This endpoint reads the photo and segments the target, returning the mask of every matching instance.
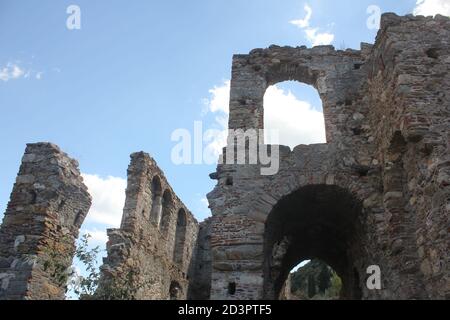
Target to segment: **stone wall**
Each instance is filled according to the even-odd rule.
[[[209,218],[200,223],[197,240],[197,244],[194,257],[193,264],[192,280],[190,284],[190,289],[188,295],[188,299],[199,300],[210,300],[212,266],[211,261],[211,241],[210,243],[211,235],[211,219]]]
[[[382,20],[383,27],[377,37],[376,46],[371,58],[368,78],[370,85],[369,96],[371,108],[368,119],[376,150],[377,160],[382,168],[384,217],[379,219],[381,243],[386,252],[389,267],[387,271],[390,286],[398,298],[449,298],[448,233],[448,222],[450,191],[450,156],[449,152],[450,102],[450,82],[449,78],[450,46],[447,40],[450,35],[450,19],[438,15],[435,19],[420,17],[399,17],[393,14],[385,14]]]
[[[303,260],[317,258],[334,268],[343,281],[342,299],[450,299],[448,218],[450,209],[450,77],[450,19],[446,17],[399,17],[394,14],[383,14],[375,45],[361,44],[361,50],[335,50],[333,46],[303,47],[272,47],[252,50],[248,55],[234,55],[230,97],[229,129],[264,129],[264,94],[269,86],[285,80],[293,80],[314,86],[322,99],[327,143],[294,147],[279,146],[279,171],[273,175],[261,175],[262,164],[220,164],[210,177],[219,181],[208,197],[213,217],[199,224],[171,188],[156,162],[144,152],[131,154],[125,204],[120,229],[108,229],[107,256],[101,269],[101,278],[96,297],[102,299],[269,299],[289,298],[289,271]],[[65,283],[53,275],[56,267],[67,269],[71,263],[78,231],[90,207],[91,199],[81,179],[77,163],[51,143],[28,144],[0,231],[0,299],[64,299]],[[381,290],[370,290],[366,285],[368,266],[380,266],[382,285]],[[260,138],[257,142],[258,150],[272,149]],[[235,149],[231,142],[224,150],[225,155]],[[250,143],[242,148],[248,151]]]
[[[128,171],[128,185],[126,191],[126,200],[120,229],[108,229],[107,256],[102,267],[102,279],[97,294],[99,298],[128,299],[186,299],[189,289],[189,281],[193,268],[193,259],[199,227],[197,221],[173,191],[156,163],[148,154],[142,152],[131,155],[131,161]]]
[[[327,140],[326,144],[300,145],[292,150],[280,145],[280,169],[276,175],[261,176],[261,165],[220,164],[212,177],[219,181],[208,197],[213,214],[211,238],[212,268],[211,299],[244,299],[279,298],[289,271],[302,260],[319,258],[335,269],[343,280],[343,298],[358,299],[377,299],[448,298],[449,282],[448,275],[449,147],[449,58],[450,19],[443,17],[399,17],[393,14],[385,14],[374,46],[362,43],[361,50],[336,50],[331,46],[321,46],[310,49],[272,46],[267,49],[255,49],[247,55],[236,55],[233,60],[230,100],[229,129],[263,129],[263,97],[268,86],[287,80],[294,80],[314,86],[322,98]],[[382,274],[382,290],[370,290],[366,287],[367,269],[371,264],[380,266]],[[260,139],[258,148],[267,148]]]
[[[55,145],[48,143],[28,144],[22,162],[0,230],[0,299],[31,299],[35,300],[48,299],[64,299],[66,286],[64,272],[71,266],[75,248],[75,240],[78,236],[79,229],[87,214],[91,204],[91,199],[80,175],[77,162],[71,159]]]

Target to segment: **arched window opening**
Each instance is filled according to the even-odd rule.
[[[159,226],[161,218],[162,206],[162,191],[161,182],[159,177],[155,176],[152,180],[151,188],[152,200],[152,204],[150,216],[150,221],[157,226]]]
[[[178,264],[182,264],[183,260],[185,241],[187,220],[186,217],[186,213],[184,209],[180,209],[178,212],[175,236],[175,242],[173,258],[174,262]]]
[[[171,192],[168,190],[166,190],[163,195],[162,200],[162,215],[161,219],[160,228],[161,233],[165,236],[167,236],[168,231],[170,223],[171,210],[173,205],[173,202]]]
[[[290,272],[289,277],[281,294],[284,295],[286,300],[336,300],[340,298],[342,286],[342,281],[337,272],[324,262],[317,259],[304,261]]]
[[[266,91],[264,98],[264,114],[265,144],[277,144],[289,146],[292,150],[295,146],[302,144],[307,144],[326,143],[325,125],[324,116],[322,108],[322,102],[316,89],[311,86],[295,81],[286,81],[270,86]],[[278,132],[278,139],[275,133]]]

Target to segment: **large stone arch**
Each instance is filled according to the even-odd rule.
[[[357,170],[340,170],[335,166],[331,155],[325,154],[319,157],[327,161],[311,162],[307,154],[315,155],[320,154],[317,149],[328,150],[328,146],[324,144],[312,146],[301,146],[303,157],[301,161],[302,165],[296,168],[282,169],[279,174],[263,181],[263,188],[254,189],[248,209],[247,217],[256,228],[248,228],[246,237],[260,238],[260,242],[253,244],[253,250],[262,253],[254,263],[261,263],[260,276],[265,280],[260,285],[263,289],[257,293],[258,298],[276,299],[288,272],[301,260],[309,258],[318,258],[325,262],[335,269],[344,280],[343,298],[352,299],[361,298],[362,290],[360,290],[365,274],[365,270],[373,260],[360,254],[361,259],[354,259],[350,257],[339,265],[326,256],[315,255],[293,258],[283,266],[284,274],[280,274],[281,279],[277,282],[276,287],[268,288],[266,278],[273,271],[267,270],[267,250],[273,250],[267,248],[267,229],[273,221],[273,213],[277,211],[277,207],[293,195],[316,188],[326,190],[339,190],[335,192],[350,199],[359,206],[357,218],[359,246],[353,249],[361,252],[370,251],[369,239],[365,235],[364,229],[370,228],[367,216],[373,215],[377,210],[381,196],[378,190],[371,185],[367,179],[362,179]],[[283,236],[281,239],[276,239],[281,249],[285,240]],[[291,153],[291,157],[296,158],[295,154],[300,150],[295,150]],[[334,199],[330,196],[323,199]],[[281,217],[279,221],[285,221]]]
[[[328,167],[320,171],[314,171],[307,168],[302,168],[302,170],[290,172],[282,172],[266,182],[263,188],[256,190],[252,198],[250,208],[256,212],[261,212],[266,217],[273,210],[273,206],[285,197],[301,188],[313,185],[326,185],[338,187],[347,190],[357,199],[362,202],[372,196],[376,190],[370,185],[360,180],[356,172],[337,172]]]
[[[318,184],[313,184],[302,187],[281,199],[273,208],[265,221],[264,246],[264,265],[263,269],[264,285],[264,299],[278,299],[282,288],[290,270],[300,262],[304,260],[317,258],[325,262],[335,270],[343,280],[343,287],[342,298],[353,299],[360,299],[362,295],[362,289],[361,276],[367,263],[364,257],[365,235],[364,212],[362,202],[354,197],[349,191],[334,185]]]
[[[327,140],[327,144],[300,145],[292,149],[279,145],[279,172],[270,176],[261,175],[261,165],[236,165],[228,163],[219,165],[216,176],[219,182],[214,191],[208,195],[214,217],[212,244],[213,268],[211,297],[223,299],[259,299],[270,296],[264,288],[264,251],[266,222],[274,208],[283,198],[302,188],[317,185],[340,188],[367,207],[374,208],[379,206],[380,195],[377,166],[373,162],[368,148],[359,148],[364,152],[354,153],[355,145],[366,143],[361,132],[363,104],[357,101],[364,74],[360,68],[365,58],[361,51],[336,51],[330,46],[323,46],[310,49],[303,47],[294,48],[273,46],[267,49],[257,49],[246,55],[234,56],[231,86],[229,129],[264,129],[264,95],[268,86],[287,80],[293,80],[313,86],[317,90],[322,101]],[[259,140],[259,148],[271,148]],[[231,286],[236,290],[227,290]]]

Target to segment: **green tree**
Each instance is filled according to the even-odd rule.
[[[100,251],[98,246],[92,249],[89,248],[89,239],[92,237],[88,234],[84,234],[80,239],[76,249],[75,256],[85,267],[86,273],[85,277],[84,275],[73,274],[70,279],[70,286],[73,290],[76,295],[80,298],[94,295],[99,283],[100,275],[98,263],[98,255]]]
[[[315,296],[316,294],[316,283],[315,279],[313,275],[310,275],[308,278],[308,297],[311,298]]]
[[[330,270],[328,266],[324,264],[323,264],[320,269],[320,271],[318,275],[318,287],[319,293],[324,294],[331,284],[331,277],[332,275]]]
[[[337,275],[337,273],[333,271],[332,274],[331,281],[331,285],[327,292],[329,297],[332,299],[337,299],[339,298],[342,287],[342,282],[341,278]]]
[[[338,299],[339,297],[341,285],[341,281],[338,275],[325,263],[319,260],[312,260],[291,274],[291,294],[299,299]]]

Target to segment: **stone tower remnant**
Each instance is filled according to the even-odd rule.
[[[70,158],[55,145],[48,143],[35,143],[27,146],[22,162],[0,230],[0,299],[14,300],[25,299],[39,300],[48,299],[65,299],[65,280],[64,275],[71,266],[75,248],[75,241],[78,236],[79,229],[87,214],[91,204],[91,198],[87,191],[87,187],[83,183],[76,161]]]

